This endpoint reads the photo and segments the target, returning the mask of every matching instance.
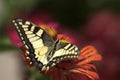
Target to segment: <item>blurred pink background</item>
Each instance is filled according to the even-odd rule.
[[[103,59],[101,63],[98,67],[98,72],[100,76],[101,79],[99,80],[120,80],[120,67],[119,69],[120,63],[119,64],[120,58],[120,15],[112,11],[108,10],[101,10],[103,11],[96,12],[90,16],[90,17],[87,24],[85,25],[86,27],[85,31],[80,39],[82,44],[83,45],[90,44],[95,46],[101,55],[102,55]]]

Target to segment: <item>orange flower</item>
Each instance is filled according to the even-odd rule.
[[[53,80],[80,80],[80,79],[86,80],[88,79],[84,76],[86,76],[92,80],[98,80],[99,78],[99,77],[96,71],[96,67],[90,62],[99,61],[102,59],[102,58],[100,54],[98,54],[98,53],[94,47],[92,46],[88,46],[84,47],[83,49],[81,49],[79,58],[77,60],[73,60],[63,61],[58,64],[54,67],[50,69],[46,74],[44,71],[44,74],[51,76]]]
[[[99,77],[96,71],[96,67],[91,63],[95,61],[99,61],[103,58],[101,56],[93,46],[88,46],[84,47],[84,48],[80,50],[80,54],[78,58],[79,59],[71,60],[61,61],[61,62],[56,65],[56,66],[51,68],[46,72],[42,71],[44,72],[39,72],[41,73],[49,76],[52,77],[53,80],[81,80],[79,79],[87,80],[87,78],[87,77],[90,78],[92,80],[98,80],[99,78]],[[58,34],[57,37],[57,39],[59,39],[64,42],[71,42],[71,41],[67,36],[62,34]],[[23,54],[22,56],[24,60],[29,67],[33,66],[34,65],[29,63],[29,62],[30,61],[25,58],[28,57]],[[45,25],[41,27],[46,31],[47,29],[47,33],[51,35],[51,30],[50,32],[51,28],[47,28]],[[23,46],[20,48],[24,51],[25,50],[24,46]],[[56,35],[56,31],[53,29],[52,29],[55,33],[53,34]],[[86,77],[84,76],[88,76]]]

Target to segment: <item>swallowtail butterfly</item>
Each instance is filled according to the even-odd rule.
[[[20,36],[20,38],[26,49],[25,55],[26,53],[28,60],[29,58],[30,63],[32,63],[42,71],[43,70],[47,70],[45,71],[49,70],[49,68],[54,66],[61,61],[68,59],[72,59],[77,58],[79,54],[79,50],[77,46],[70,43],[64,42],[63,42],[60,40],[55,40],[57,41],[53,40],[53,39],[50,35],[37,25],[36,25],[33,23],[32,22],[21,19],[15,19],[14,18],[13,23],[17,31],[19,36]]]

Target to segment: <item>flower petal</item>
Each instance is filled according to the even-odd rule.
[[[78,73],[71,72],[70,74],[69,72],[69,80],[88,80],[88,76],[87,78],[85,75]]]
[[[83,69],[88,70],[95,70],[96,72],[96,67],[92,64],[86,64],[79,66]]]
[[[54,80],[67,80],[62,70],[58,68],[55,68],[54,66],[54,68],[48,71],[47,74],[49,76]]]
[[[95,72],[87,70],[76,68],[78,69],[73,69],[69,71],[72,72],[76,74],[81,74],[85,75],[92,80],[98,80],[99,78],[98,74]]]
[[[84,48],[80,51],[81,53],[78,59],[79,61],[78,65],[81,65],[89,63],[93,61],[98,61],[102,60],[102,58],[100,54],[99,55],[97,51],[94,47],[90,46],[88,46]]]

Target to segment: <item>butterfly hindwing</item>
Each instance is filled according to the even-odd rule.
[[[59,63],[59,62],[64,60],[77,58],[80,52],[79,51],[79,50],[77,46],[70,43],[67,43],[59,41],[59,43],[58,43],[54,52],[54,54],[49,61],[49,62],[47,66],[53,66],[57,63]]]

